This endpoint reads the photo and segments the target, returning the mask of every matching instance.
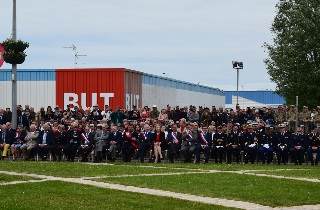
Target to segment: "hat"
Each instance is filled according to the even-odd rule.
[[[226,127],[227,126],[224,122],[222,125],[222,127]]]
[[[266,127],[265,128],[269,129],[269,128],[272,126],[268,124],[264,126]]]
[[[220,125],[216,128],[221,129],[222,129],[222,126]]]
[[[320,109],[320,106],[317,106],[317,109]]]
[[[158,106],[154,105],[151,107],[155,108]]]
[[[290,105],[291,108],[292,106],[292,108],[296,106],[294,105]]]
[[[252,128],[252,124],[248,124],[247,127],[247,129],[251,129]]]
[[[301,128],[305,126],[301,124],[296,127],[301,127]]]
[[[253,128],[254,127],[257,127],[258,125],[258,123],[252,123]]]
[[[303,106],[303,109],[308,109],[308,106]]]
[[[283,124],[279,124],[278,127],[281,128],[285,128],[285,125]]]

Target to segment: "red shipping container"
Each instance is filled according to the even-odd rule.
[[[66,109],[68,104],[72,107],[77,106],[84,108],[94,106],[95,104],[99,104],[100,109],[104,109],[104,105],[108,105],[113,109],[118,106],[131,109],[132,105],[136,105],[141,106],[142,96],[142,73],[136,71],[128,70],[124,68],[84,68],[80,69],[56,69],[56,99],[57,105]]]

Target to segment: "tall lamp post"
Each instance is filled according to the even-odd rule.
[[[12,64],[12,123],[11,123],[13,128],[16,128],[17,122],[17,79],[16,73],[17,75],[17,64]],[[16,40],[16,0],[13,0],[13,13],[12,32],[12,38],[15,42]]]
[[[239,69],[243,69],[243,62],[236,61],[232,61],[233,69],[237,69],[237,103],[236,107],[237,106],[239,105],[238,101],[239,95],[238,91],[239,81]]]

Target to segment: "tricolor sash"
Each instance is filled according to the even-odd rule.
[[[85,142],[85,144],[89,144],[89,140],[86,134],[82,133],[81,135],[83,139]]]
[[[176,134],[175,136],[174,132],[172,132],[172,136],[174,140],[172,141],[178,140]]]
[[[208,144],[208,143],[205,138],[203,132],[200,133],[201,140],[202,138],[203,143]]]
[[[188,136],[191,138],[193,138],[193,136],[190,130],[188,133]]]

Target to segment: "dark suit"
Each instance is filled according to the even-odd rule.
[[[139,146],[138,153],[140,158],[140,162],[143,163],[144,161],[144,157],[147,150],[150,149],[152,144],[154,143],[155,139],[155,134],[149,131],[150,132],[145,132],[140,135],[139,139],[139,143],[138,148]]]
[[[1,115],[0,116],[0,125],[6,124],[8,121],[7,120],[7,116],[3,114]]]
[[[199,143],[197,145],[195,155],[196,153],[196,163],[200,163],[200,154],[203,149],[205,153],[205,161],[207,164],[210,156],[210,152],[212,144],[212,137],[211,133],[207,132],[199,132],[198,138],[197,142]]]
[[[172,164],[174,160],[174,158],[177,154],[181,147],[181,140],[182,134],[180,132],[176,131],[177,132],[170,132],[167,137],[168,144],[169,150],[169,159]],[[179,143],[174,143],[174,142],[177,138],[178,142]]]
[[[49,150],[53,148],[54,135],[53,131],[49,130],[47,131],[42,130],[44,131],[40,131],[39,134],[37,142],[37,145],[35,146],[35,150],[42,159],[42,160],[46,160]],[[40,147],[42,146],[39,146],[44,144],[46,146]]]
[[[81,136],[81,131],[71,129],[73,130],[69,130],[67,134],[67,143],[64,149],[64,151],[67,156],[67,161],[71,161],[73,162],[78,148],[80,144]]]
[[[54,152],[58,157],[58,161],[61,161],[62,151],[64,148],[67,142],[67,132],[65,131],[55,131],[54,134],[54,144],[53,148],[55,152]]]
[[[92,151],[94,143],[94,139],[95,133],[93,132],[88,133],[88,134],[83,132],[81,135],[80,146],[78,148],[79,153],[82,157],[81,163],[82,162],[87,162],[88,160],[87,155]]]

